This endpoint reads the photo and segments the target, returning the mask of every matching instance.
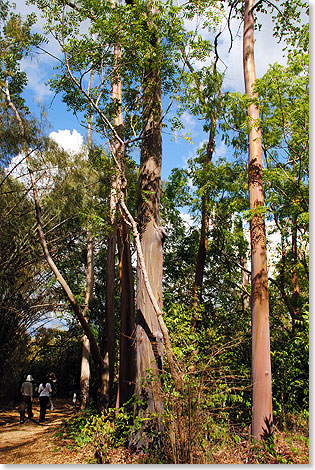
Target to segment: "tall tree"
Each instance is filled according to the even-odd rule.
[[[161,87],[161,81],[159,61],[149,58],[143,72],[143,116],[144,129],[141,147],[141,154],[139,174],[138,224],[144,261],[148,275],[148,279],[160,309],[162,309],[162,240],[159,215],[162,154]],[[136,329],[136,359],[137,363],[136,392],[138,396],[144,398],[147,412],[156,414],[158,430],[162,429],[163,402],[158,378],[163,370],[163,335],[154,308],[146,290],[141,269],[138,269],[136,306],[137,310]],[[147,26],[153,53],[159,39],[156,27],[152,21],[152,17],[158,13],[152,9],[148,14]],[[148,380],[147,370],[152,370],[154,379],[152,383],[145,384],[143,380]],[[143,445],[141,435],[139,445]]]
[[[268,437],[273,431],[272,398],[270,346],[268,282],[267,265],[266,240],[264,217],[264,199],[262,175],[262,149],[261,134],[259,126],[259,109],[256,101],[257,97],[253,92],[253,88],[256,78],[254,56],[254,0],[245,0],[243,46],[243,62],[246,93],[253,100],[248,109],[248,114],[250,121],[250,128],[248,140],[249,149],[248,178],[251,216],[250,227],[251,251],[251,301],[252,323],[252,417],[251,435],[258,440],[264,437]]]
[[[80,408],[84,410],[89,396],[90,374],[91,376],[90,367],[90,343],[88,338],[84,333],[82,341],[81,373],[80,380]],[[88,315],[89,306],[93,292],[94,277],[93,254],[93,241],[90,221],[88,221],[87,226],[87,283],[85,301],[85,307],[86,312],[85,318],[88,322]],[[93,116],[92,112],[88,118],[88,151],[91,152],[93,143],[92,136],[92,128]],[[93,84],[93,71],[91,71],[89,82],[89,94]]]

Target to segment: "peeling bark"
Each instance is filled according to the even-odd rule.
[[[135,318],[134,285],[131,260],[129,229],[123,218],[118,223],[117,235],[119,258],[120,292],[120,346],[119,369],[119,384],[117,402],[118,406],[121,406],[131,398],[134,392],[135,374],[135,370],[136,366],[135,361]],[[114,65],[111,94],[111,98],[118,108],[114,120],[114,126],[118,135],[122,138],[124,126],[122,107],[121,105],[122,101],[121,78],[119,71],[121,56],[121,49],[119,44],[114,45]],[[125,147],[119,140],[115,139],[112,145],[112,153],[115,157],[115,161],[119,163],[116,179],[116,196],[119,191],[125,196],[126,190],[125,163]],[[112,7],[115,7],[115,1],[111,0]]]
[[[144,95],[143,120],[146,123],[142,142],[139,175],[139,192],[138,215],[141,247],[149,282],[160,311],[162,309],[162,244],[160,235],[158,231],[159,220],[160,187],[162,156],[161,107],[161,85],[159,73],[148,68],[145,72]],[[137,371],[135,391],[138,397],[143,399],[145,408],[142,413],[155,413],[157,417],[157,422],[152,424],[152,428],[157,427],[156,431],[162,431],[163,402],[160,389],[160,382],[158,378],[163,369],[163,334],[153,305],[146,289],[138,254],[137,285],[136,307],[137,311],[136,328],[136,357]],[[135,445],[139,447],[148,445],[148,435],[142,428],[140,435],[136,437]],[[147,370],[152,370],[153,381],[146,383],[142,381],[149,378]]]

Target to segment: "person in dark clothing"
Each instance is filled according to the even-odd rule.
[[[40,405],[40,416],[39,421],[40,423],[45,421],[45,419],[46,411],[49,400],[50,394],[52,393],[52,389],[50,383],[49,383],[47,378],[45,378],[39,386],[38,390]]]
[[[28,375],[25,382],[24,381],[21,387],[21,395],[22,393],[20,408],[20,424],[24,423],[25,419],[25,410],[27,407],[27,410],[28,418],[31,419],[33,415],[32,409],[33,391],[33,386],[32,381],[33,379],[31,375]]]

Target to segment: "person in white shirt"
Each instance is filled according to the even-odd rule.
[[[38,390],[40,405],[40,416],[39,421],[40,423],[45,421],[45,419],[46,411],[49,400],[50,394],[52,393],[52,389],[50,384],[46,378],[45,378],[39,386]]]
[[[20,424],[24,423],[25,419],[25,410],[27,406],[27,410],[28,418],[31,419],[33,415],[32,408],[33,390],[33,386],[32,381],[33,379],[31,375],[28,375],[25,382],[24,381],[21,387],[21,395],[22,393],[20,408]]]

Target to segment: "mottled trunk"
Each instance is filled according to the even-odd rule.
[[[161,115],[161,85],[159,72],[149,66],[145,72],[144,87],[143,119],[145,126],[142,143],[139,176],[139,192],[138,217],[142,251],[145,265],[154,296],[160,309],[162,308],[162,244],[159,226],[160,182],[161,178],[162,148]],[[163,369],[163,335],[158,318],[147,291],[138,258],[137,281],[137,291],[136,306],[137,310],[136,343],[136,361],[137,365],[136,388],[136,394],[145,404],[135,412],[145,415],[149,413],[155,413],[156,420],[151,419],[134,438],[133,443],[136,447],[148,446],[150,439],[149,435],[153,430],[154,434],[162,430],[163,401],[161,394],[159,376]],[[148,368],[152,372],[152,376],[147,372]],[[152,378],[148,382],[144,380]]]
[[[135,312],[134,283],[132,270],[129,231],[127,224],[122,220],[119,227],[119,236],[118,243],[120,264],[119,262],[120,278],[120,298],[121,302],[120,307],[120,352],[119,375],[119,396],[118,403],[120,407],[131,398],[134,392],[136,372],[135,339]]]
[[[260,211],[264,205],[264,199],[262,177],[262,146],[260,129],[256,127],[259,119],[259,110],[254,103],[249,106],[248,112],[251,127],[249,135],[249,164],[248,171],[250,208],[253,212],[250,226],[251,248],[251,300],[252,322],[252,418],[251,435],[258,440],[271,434],[273,429],[272,401],[269,319],[268,284],[265,228],[264,217]],[[249,97],[254,97],[252,87],[256,79],[254,57],[254,17],[252,9],[254,5],[254,0],[245,0],[244,28],[243,45],[244,75],[246,92]]]

